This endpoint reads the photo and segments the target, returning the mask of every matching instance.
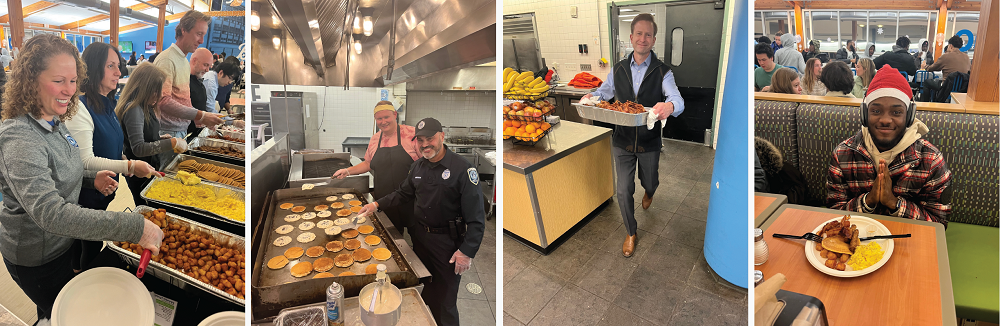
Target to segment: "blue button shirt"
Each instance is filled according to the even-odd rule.
[[[672,69],[664,75],[662,82],[662,90],[666,97],[663,102],[673,102],[674,110],[671,116],[677,117],[684,111],[684,101],[680,94],[676,84]],[[638,97],[637,93],[640,85],[651,62],[652,52],[642,63],[638,64],[633,60],[629,61],[632,75],[634,96]],[[613,98],[615,93],[614,78],[613,76],[614,70],[613,67],[606,80],[596,91],[590,94],[602,100],[607,100]]]

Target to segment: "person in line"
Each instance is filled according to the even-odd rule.
[[[210,65],[213,61],[211,52],[205,48],[197,48],[192,55],[190,61],[190,68],[191,72],[189,85],[191,96],[191,101],[194,108],[204,112],[213,112],[206,104],[208,100],[208,94],[201,77],[208,71]],[[190,133],[198,133],[201,128],[193,121],[189,122],[187,132]]]
[[[216,96],[216,101],[220,108],[224,109],[227,112],[232,112],[232,107],[230,101],[232,90],[234,86],[240,83],[242,76],[242,68],[239,59],[233,56],[229,56],[223,61],[230,63],[238,69],[235,75],[232,76],[233,80],[230,84],[219,87],[218,93]]]
[[[828,91],[824,83],[820,79],[822,72],[822,65],[819,58],[809,58],[806,63],[806,69],[804,74],[802,83],[803,95],[807,95],[824,96]]]
[[[801,53],[796,50],[796,37],[792,34],[783,34],[781,37],[782,48],[774,52],[774,59],[776,63],[784,67],[794,67],[799,74],[803,74],[805,71],[805,61]]]
[[[168,151],[179,153],[186,151],[188,143],[182,138],[162,133],[159,127],[160,123],[156,113],[165,87],[166,73],[151,63],[146,63],[138,66],[123,90],[115,111],[125,135],[124,146],[124,154],[128,159],[145,161],[151,166],[162,166],[168,164],[158,161],[162,157],[157,154]],[[140,193],[151,180],[134,176],[126,176],[126,180],[137,204],[142,201]]]
[[[896,41],[896,43],[893,47],[893,52],[885,53],[874,59],[873,61],[877,70],[881,70],[884,65],[888,65],[900,71],[905,71],[911,78],[915,76],[917,68],[913,61],[913,57],[908,52],[910,41],[907,37],[901,36]]]
[[[207,126],[211,128],[223,123],[222,119],[215,115],[194,108],[191,101],[190,84],[190,65],[186,57],[188,53],[193,53],[204,40],[212,18],[194,9],[185,13],[179,22],[175,30],[176,42],[157,56],[154,64],[167,74],[167,80],[170,85],[163,94],[163,98],[158,106],[161,131],[174,137],[183,138],[187,132],[188,124],[193,121],[200,126]],[[176,154],[168,151],[162,153],[158,161],[162,164],[168,164]]]
[[[844,48],[839,49],[835,57],[839,60],[844,60],[849,61],[849,63],[852,68],[856,66],[857,60],[860,58],[856,51],[856,46],[854,40],[848,40]]]
[[[774,62],[774,55],[769,45],[765,44],[758,44],[755,48],[755,54],[759,67],[754,70],[754,87],[755,91],[762,91],[770,85],[775,72],[784,67]]]
[[[771,43],[772,51],[776,52],[782,48],[782,41],[781,37],[784,33],[780,32],[782,31],[777,31],[776,33],[775,31],[773,43]]]
[[[924,81],[922,86],[921,101],[931,101],[930,96],[930,92],[935,92],[940,90],[943,83],[951,73],[956,72],[968,73],[971,69],[971,60],[967,53],[961,51],[964,41],[960,36],[956,35],[948,39],[945,53],[939,57],[937,61],[930,65],[921,67],[923,70],[932,71],[942,71],[942,77]]]
[[[772,78],[771,85],[764,88],[762,91],[767,92],[802,95],[804,90],[801,86],[801,81],[799,75],[789,68],[779,68],[774,74]]]
[[[634,17],[631,26],[630,40],[635,50],[625,59],[616,63],[605,81],[595,92],[584,95],[583,99],[595,97],[599,100],[608,100],[613,99],[622,102],[631,101],[652,109],[648,112],[657,116],[658,120],[650,130],[646,125],[637,127],[615,126],[612,136],[612,154],[615,161],[616,183],[616,195],[627,234],[621,251],[625,257],[631,257],[635,251],[637,240],[637,226],[634,214],[635,173],[638,166],[638,178],[645,192],[641,202],[642,209],[648,209],[659,184],[659,162],[662,149],[662,130],[664,121],[670,116],[677,117],[684,111],[684,103],[676,84],[674,74],[669,64],[660,61],[652,50],[655,43],[657,28],[652,15],[644,13]]]
[[[819,81],[824,84],[828,91],[824,96],[836,97],[855,98],[851,93],[854,87],[854,80],[852,72],[845,62],[836,61],[828,64],[822,70],[822,74]]]
[[[332,177],[339,179],[372,171],[374,176],[374,184],[373,195],[378,199],[391,193],[403,183],[411,166],[420,156],[417,144],[413,139],[416,131],[414,127],[398,123],[398,114],[390,101],[379,101],[374,109],[374,118],[379,130],[371,137],[362,163],[336,171]],[[402,234],[408,226],[412,232],[413,202],[399,204],[397,207],[383,209],[386,215]]]
[[[855,98],[864,98],[864,95],[870,83],[876,72],[873,60],[867,58],[863,58],[858,61],[856,71],[856,76],[854,76],[854,87],[851,93]]]
[[[210,112],[219,113],[219,109],[216,108],[217,99],[221,88],[231,85],[239,71],[239,67],[229,62],[223,61],[215,66],[213,69],[205,73],[203,77],[202,82],[207,92],[207,96],[206,105]]]
[[[815,58],[819,59],[820,52],[820,48],[821,44],[819,40],[811,40],[808,44],[807,50],[802,53],[803,60],[807,61],[810,59]]]
[[[837,145],[833,151],[828,172],[827,191],[827,204],[833,209],[893,216],[911,219],[941,223],[946,226],[951,209],[950,203],[942,200],[942,196],[951,183],[952,175],[941,152],[927,140],[922,138],[929,130],[926,125],[914,116],[911,91],[907,82],[897,70],[891,67],[885,67],[878,70],[864,98],[861,114],[862,128],[853,136]]]
[[[41,34],[28,39],[24,44],[25,49],[11,73],[17,77],[10,80],[5,93],[5,107],[0,125],[0,189],[3,197],[0,213],[0,253],[12,279],[34,304],[39,322],[50,318],[53,305],[60,291],[76,274],[73,270],[74,247],[79,239],[94,241],[130,241],[152,251],[154,259],[158,259],[163,233],[157,225],[143,218],[142,214],[88,209],[77,205],[81,187],[93,188],[108,196],[118,188],[114,172],[85,169],[79,153],[78,144],[63,123],[77,112],[79,102],[74,100],[79,94],[77,82],[85,76],[85,66],[75,46],[57,35]]]
[[[137,61],[136,57],[135,52],[131,52],[129,60],[127,64],[129,66],[133,66],[137,65]]]
[[[416,143],[423,157],[412,164],[402,184],[394,191],[363,207],[358,215],[363,216],[381,209],[401,207],[414,203],[412,237],[415,253],[431,273],[432,279],[421,294],[438,325],[459,325],[457,298],[461,279],[460,275],[469,269],[482,242],[485,226],[484,198],[479,183],[478,171],[468,161],[448,149],[444,144],[445,135],[439,122],[433,118],[425,118],[418,122],[415,131]],[[404,155],[397,149],[398,155]]]

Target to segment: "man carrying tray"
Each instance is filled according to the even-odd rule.
[[[663,121],[669,116],[678,116],[684,111],[684,101],[679,92],[669,65],[659,60],[651,51],[656,39],[657,28],[652,15],[643,13],[634,17],[631,26],[630,40],[635,50],[628,58],[615,64],[605,83],[593,93],[585,95],[584,99],[594,96],[602,100],[631,101],[653,109],[649,113],[656,115],[658,120],[651,129],[644,125],[637,127],[615,126],[612,138],[613,145],[612,151],[616,164],[616,196],[628,234],[623,245],[623,256],[630,257],[634,252],[637,239],[637,228],[634,212],[635,172],[638,165],[640,183],[646,192],[642,200],[642,209],[648,209],[659,182],[658,173],[658,165],[662,145],[661,132]]]

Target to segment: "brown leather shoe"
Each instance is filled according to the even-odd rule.
[[[647,191],[644,195],[644,196],[642,199],[642,207],[644,210],[649,208],[648,207],[651,205],[652,200],[651,196]]]
[[[631,236],[627,236],[624,242],[623,247],[623,255],[626,257],[631,257],[635,251],[635,247],[637,239],[637,235],[629,235]]]

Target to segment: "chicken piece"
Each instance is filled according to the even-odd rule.
[[[855,250],[860,244],[859,235],[859,230],[852,226],[853,229],[851,239],[849,245],[849,250],[853,253]]]

